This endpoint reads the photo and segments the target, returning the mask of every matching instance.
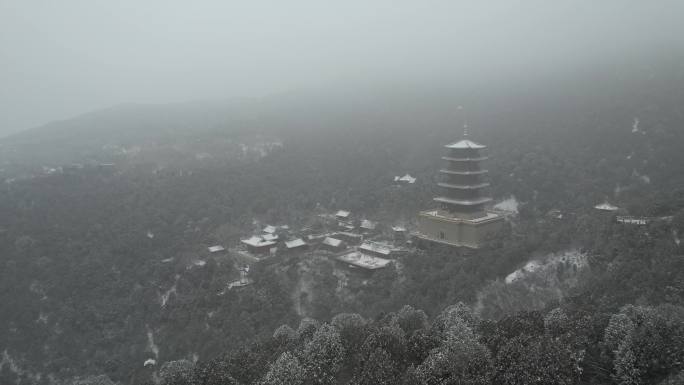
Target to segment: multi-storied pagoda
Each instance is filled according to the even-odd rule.
[[[447,155],[442,157],[446,164],[444,168],[440,170],[441,180],[438,184],[442,194],[433,199],[439,204],[439,208],[431,210],[420,212],[418,220],[418,231],[416,235],[419,239],[447,244],[454,246],[462,246],[476,248],[480,246],[489,234],[499,231],[503,223],[503,216],[487,211],[486,207],[492,200],[488,193],[489,185],[487,178],[487,170],[482,167],[482,163],[488,158],[485,153],[486,146],[474,142],[466,138],[462,140],[445,146],[448,150]]]

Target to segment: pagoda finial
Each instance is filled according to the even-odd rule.
[[[461,118],[463,122],[463,137],[468,137],[468,130],[467,115],[465,110],[463,106],[458,104],[457,109],[462,112],[461,113]]]

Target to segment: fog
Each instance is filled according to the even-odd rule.
[[[491,83],[509,77],[533,79],[541,73],[564,76],[580,68],[623,57],[638,57],[659,50],[679,51],[682,47],[684,2],[680,1],[482,1],[390,1],[348,0],[335,2],[317,1],[215,1],[119,0],[115,1],[73,0],[64,1],[0,0],[0,135],[120,103],[162,103],[192,100],[261,96],[313,87],[382,83],[386,84],[459,82],[464,80]]]

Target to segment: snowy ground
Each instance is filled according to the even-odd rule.
[[[559,253],[550,254],[538,260],[534,260],[530,261],[521,268],[509,274],[505,279],[505,283],[509,284],[521,280],[543,273],[550,270],[556,270],[560,264],[564,264],[568,266],[573,266],[578,269],[578,270],[587,266],[587,255],[577,250],[569,250]]]
[[[165,307],[168,302],[169,299],[171,294],[176,294],[177,288],[177,284],[180,277],[180,275],[176,275],[174,283],[171,288],[170,287],[167,291],[160,295],[160,297],[161,307]]]
[[[507,211],[515,213],[518,213],[518,209],[519,203],[515,197],[511,195],[510,197],[494,205],[493,208],[497,210]]]
[[[681,242],[681,241],[678,235],[677,230],[674,230],[673,228],[672,232],[674,241],[677,246],[680,246]]]
[[[572,249],[560,252],[548,254],[542,257],[530,260],[525,265],[509,274],[502,280],[496,280],[487,284],[478,292],[474,310],[484,318],[498,319],[507,315],[521,311],[538,310],[542,309],[550,303],[560,301],[574,287],[581,284],[582,272],[588,268],[588,255],[578,250]]]

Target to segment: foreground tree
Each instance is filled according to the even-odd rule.
[[[609,353],[613,358],[613,379],[620,384],[639,384],[645,379],[662,377],[683,366],[684,356],[684,308],[672,306],[662,306],[657,308],[628,305],[612,316],[604,334],[604,343]]]
[[[116,385],[108,376],[104,375],[98,375],[96,376],[90,376],[78,378],[72,381],[72,385]]]
[[[328,324],[323,324],[313,335],[311,339],[304,348],[302,354],[302,361],[307,382],[320,385],[335,384],[336,380],[336,376],[340,369],[344,358],[344,351],[339,334],[335,328]]]
[[[431,332],[436,336],[442,339],[445,339],[450,329],[455,325],[463,323],[469,327],[474,329],[478,324],[480,320],[473,312],[471,308],[462,302],[460,302],[446,308],[436,317],[431,326]]]
[[[191,384],[194,385],[238,385],[238,382],[230,374],[227,362],[219,359],[204,363],[198,363],[195,368]]]
[[[189,361],[184,359],[180,360],[166,362],[162,365],[159,371],[160,382],[163,384],[173,385],[182,384],[189,384],[193,374],[193,364]]]
[[[352,385],[390,385],[398,383],[400,371],[396,362],[392,360],[390,355],[384,350],[380,348],[376,348],[368,357],[365,362],[362,369],[354,377],[351,382]]]
[[[396,315],[396,317],[392,320],[397,323],[402,330],[409,336],[416,331],[426,329],[428,325],[427,316],[423,310],[416,309],[409,305],[405,305]]]
[[[419,383],[426,385],[448,384],[477,385],[485,385],[491,382],[492,361],[488,349],[478,341],[477,335],[473,331],[464,321],[457,317],[451,320],[449,327],[445,332],[445,340],[442,345],[432,350],[426,360],[417,368],[415,376]]]
[[[547,335],[532,335],[522,334],[507,341],[501,348],[496,357],[494,372],[494,383],[504,385],[540,385],[551,384],[566,385],[577,384],[581,373],[580,364],[582,356],[563,344],[559,344],[553,339]]]
[[[349,313],[343,313],[335,316],[331,321],[331,325],[338,331],[345,353],[345,365],[352,367],[359,362],[361,354],[361,348],[368,334],[367,322],[364,318],[357,314]]]
[[[284,352],[276,361],[265,376],[262,382],[263,385],[299,385],[303,384],[305,377],[304,370],[296,356],[288,352]]]

